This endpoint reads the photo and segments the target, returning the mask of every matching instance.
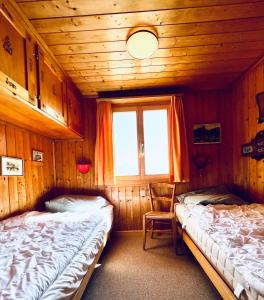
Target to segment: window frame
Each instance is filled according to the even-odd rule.
[[[138,165],[139,175],[116,176],[116,185],[126,185],[131,184],[135,185],[146,184],[152,182],[169,182],[169,169],[167,174],[161,174],[149,175],[145,174],[145,158],[144,151],[142,151],[142,147],[144,149],[144,137],[143,112],[147,110],[167,110],[167,127],[169,131],[169,112],[170,106],[168,101],[163,102],[155,103],[155,104],[151,103],[147,103],[127,104],[126,105],[118,104],[113,105],[112,110],[113,113],[118,112],[123,112],[136,111],[137,129],[137,134],[138,156]],[[169,158],[169,150],[168,152],[168,160]]]

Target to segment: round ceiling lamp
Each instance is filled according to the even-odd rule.
[[[128,52],[133,58],[140,59],[144,59],[150,57],[158,48],[158,39],[156,35],[150,31],[146,30],[141,30],[137,31],[131,35],[129,37],[127,41],[127,48]]]

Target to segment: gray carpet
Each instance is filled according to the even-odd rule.
[[[185,300],[196,299],[207,300],[221,299],[217,292],[194,258],[190,255],[176,256],[172,248],[170,240],[165,239],[153,240],[148,239],[147,247],[151,245],[151,249],[144,251],[142,249],[142,238],[141,234],[135,233],[124,233],[114,236],[112,242],[104,251],[99,263],[101,264],[95,271],[87,287],[82,300],[138,300],[142,299],[146,300],[150,299],[169,300]]]

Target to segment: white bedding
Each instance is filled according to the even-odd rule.
[[[66,212],[64,213],[46,213],[32,212],[0,222],[0,299],[8,300],[11,299],[24,299],[28,300],[35,299],[69,299],[78,287],[90,264],[91,265],[100,247],[104,242],[111,225],[111,215],[112,209],[109,208],[100,213],[97,211],[83,214]]]
[[[233,272],[239,273],[240,283],[246,291],[250,291],[249,299],[263,299],[264,295],[264,205],[255,204],[239,206],[233,205],[213,205],[205,206],[176,204],[176,215],[183,226],[196,242],[200,240],[206,253],[215,261],[214,264],[218,266],[217,259],[227,262],[228,266],[227,269],[231,269],[230,265],[234,266]],[[211,249],[211,255],[205,245],[210,245]],[[213,252],[217,253],[218,258],[214,257]],[[219,249],[217,252],[215,249]]]

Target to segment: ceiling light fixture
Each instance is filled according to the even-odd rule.
[[[139,59],[144,59],[150,57],[158,48],[158,39],[156,35],[150,31],[146,30],[139,30],[130,35],[128,39],[126,44],[128,53],[134,58]]]

